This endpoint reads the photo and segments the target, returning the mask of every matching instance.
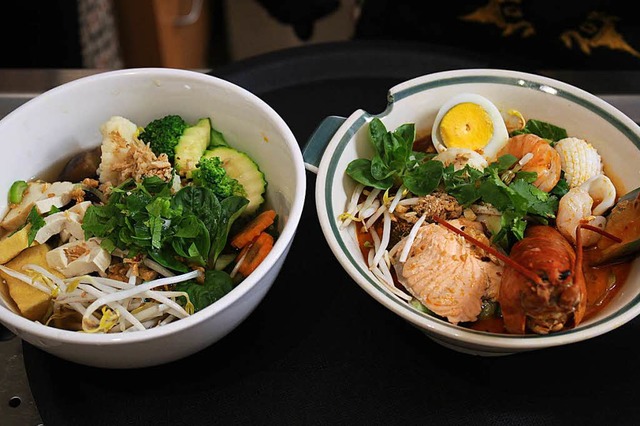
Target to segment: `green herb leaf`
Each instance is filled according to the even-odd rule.
[[[182,291],[187,293],[191,302],[194,306],[196,312],[201,310],[218,300],[228,293],[233,289],[233,283],[229,274],[223,271],[211,270],[205,271],[205,279],[202,285],[193,280],[176,284],[175,291]],[[183,299],[183,304],[187,302]]]
[[[361,158],[352,161],[347,167],[346,172],[348,175],[356,181],[366,186],[369,186],[380,189],[385,190],[389,188],[393,185],[393,179],[389,178],[381,180],[376,179],[372,174],[372,160]]]
[[[217,259],[220,254],[225,247],[229,232],[233,224],[245,209],[249,202],[249,200],[243,197],[235,196],[231,196],[221,201],[221,208],[220,221],[213,239],[209,255],[208,263],[210,267],[214,266]]]
[[[26,223],[31,224],[28,234],[28,246],[31,246],[38,232],[46,223],[42,217],[39,214],[35,206],[30,210],[30,211],[27,217]]]
[[[420,164],[406,172],[404,176],[403,183],[407,189],[415,195],[422,196],[429,194],[437,188],[443,176],[444,170],[443,162],[431,160]]]
[[[540,137],[548,140],[554,143],[561,139],[568,137],[568,135],[565,129],[549,123],[537,120],[531,119],[526,122],[526,123],[523,129],[512,132],[512,136],[520,134],[534,134]]]
[[[437,165],[422,166],[423,163],[428,163],[425,153],[414,152],[412,149],[415,138],[415,125],[411,123],[401,125],[392,132],[388,131],[379,118],[373,118],[369,124],[369,130],[370,140],[375,152],[371,160],[361,158],[354,160],[347,166],[346,173],[355,180],[364,185],[385,190],[394,186],[399,186],[403,183],[415,189],[417,194],[423,193],[428,188],[435,188],[439,183],[441,174],[437,169]],[[420,174],[431,177],[427,183],[418,182]]]
[[[569,190],[570,189],[567,181],[563,178],[561,178],[554,188],[549,192],[554,195],[555,195],[559,198],[562,198]]]

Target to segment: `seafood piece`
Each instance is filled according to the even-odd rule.
[[[597,247],[600,251],[592,262],[592,265],[596,266],[629,260],[640,253],[640,190],[635,190],[620,198],[607,217],[607,223],[605,227],[605,231],[612,235],[619,237],[621,241],[617,243],[608,238],[602,238],[598,243]]]
[[[483,299],[495,300],[499,291],[503,267],[502,262],[439,224],[432,223],[421,227],[412,242],[407,237],[391,249],[391,261],[395,268],[399,281],[411,295],[436,314],[446,318],[453,324],[476,320],[481,311]],[[490,245],[488,238],[484,235],[482,224],[461,218],[447,222],[486,244]],[[406,243],[411,244],[406,261],[402,262],[402,253]]]
[[[526,125],[526,120],[522,114],[522,113],[514,109],[509,109],[503,116],[509,135],[510,134],[515,131],[523,129]]]
[[[521,134],[510,138],[506,145],[498,152],[498,157],[508,154],[510,154],[521,160],[527,154],[532,154],[531,158],[523,164],[521,170],[527,172],[536,172],[538,177],[533,184],[541,190],[547,192],[551,191],[557,184],[561,176],[561,163],[560,156],[556,150],[544,139],[534,134]]]
[[[566,180],[569,187],[573,188],[578,186],[595,176],[603,173],[603,166],[600,155],[593,146],[582,139],[573,137],[569,137],[557,141],[554,147],[560,156],[562,168]]]
[[[470,149],[464,148],[448,148],[441,152],[432,159],[442,162],[445,167],[451,164],[454,166],[454,170],[458,171],[468,165],[471,167],[481,171],[488,166],[487,160],[479,153]]]
[[[552,227],[541,225],[528,226],[524,238],[513,246],[509,257],[516,263],[537,274],[540,278],[536,283],[509,266],[505,266],[498,298],[502,311],[505,327],[509,333],[524,334],[527,329],[538,334],[546,334],[571,326],[577,326],[581,321],[586,310],[587,292],[581,265],[576,267],[576,252],[564,237]]]
[[[603,215],[608,209],[614,205],[616,194],[615,187],[609,178],[602,173],[591,178],[579,186],[571,189],[560,199],[556,221],[556,225],[561,234],[575,246],[576,240],[576,228],[580,222],[603,229],[607,221]],[[588,247],[597,243],[602,238],[600,234],[583,229],[581,233],[583,247]]]

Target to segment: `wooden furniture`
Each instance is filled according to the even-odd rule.
[[[208,67],[208,59],[211,29],[210,9],[209,0],[114,0],[114,9],[119,28],[121,49],[125,68],[148,66],[154,66],[189,69],[203,69]]]

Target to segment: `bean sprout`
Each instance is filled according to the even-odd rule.
[[[164,320],[171,318],[168,322],[189,316],[189,312],[175,300],[180,297],[189,297],[185,292],[166,290],[159,290],[156,288],[191,280],[203,274],[197,270],[182,274],[164,277],[136,285],[137,277],[129,270],[129,281],[125,282],[108,278],[87,275],[63,279],[35,263],[22,266],[24,270],[33,273],[34,277],[7,267],[0,265],[0,270],[8,275],[34,287],[51,296],[54,308],[54,319],[65,307],[82,314],[82,323],[84,332],[107,332],[137,330],[143,330],[152,325],[158,325]],[[97,315],[96,311],[102,307],[102,315]],[[148,303],[149,307],[140,310],[144,303]],[[143,302],[149,298],[152,302]]]
[[[426,218],[426,214],[423,214],[416,222],[411,229],[409,234],[406,239],[399,259],[401,263],[407,260],[409,252],[417,234],[422,224]]]
[[[389,213],[393,213],[396,207],[401,200],[403,196],[404,194],[405,196],[405,189],[403,185],[401,185],[398,189],[389,207]]]

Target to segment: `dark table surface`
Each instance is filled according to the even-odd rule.
[[[324,238],[317,219],[314,197],[315,175],[307,171],[308,184],[304,212],[291,251],[273,287],[258,308],[232,333],[200,353],[167,365],[137,370],[103,370],[69,363],[24,343],[24,356],[31,387],[45,425],[277,425],[428,424],[432,425],[489,424],[497,425],[638,424],[640,413],[636,387],[640,380],[639,318],[593,340],[562,347],[500,357],[480,357],[458,353],[440,346],[367,295],[350,278],[334,258]],[[298,48],[254,58],[211,71],[256,93],[285,118],[302,147],[320,121],[328,115],[348,116],[359,107],[375,114],[385,109],[387,90],[400,81],[425,73],[449,69],[479,67],[506,67],[510,64],[419,45],[406,45],[357,43]],[[624,77],[612,79],[610,74],[539,70],[543,74],[562,79],[596,93],[639,93],[636,73],[618,73]]]

